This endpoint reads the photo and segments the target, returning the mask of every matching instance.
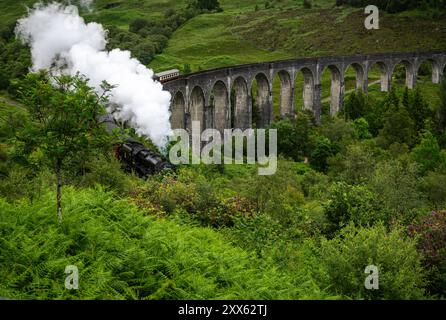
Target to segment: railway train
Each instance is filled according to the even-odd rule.
[[[160,82],[161,83],[165,83],[165,82],[177,79],[180,77],[180,71],[177,69],[171,69],[173,70],[169,70],[155,74],[153,78],[155,80]]]
[[[149,149],[138,141],[126,135],[124,137],[124,143],[116,147],[116,155],[123,165],[125,172],[133,172],[142,178],[146,178],[151,175],[162,172],[170,172],[175,171],[175,166],[168,161],[164,159],[162,155]],[[120,128],[111,114],[100,117],[99,122],[105,126],[106,130],[110,133],[115,129]]]

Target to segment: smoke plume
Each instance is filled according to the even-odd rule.
[[[99,93],[101,93],[100,83],[105,80],[110,84],[116,86],[111,92],[110,101],[119,107],[115,115],[119,120],[129,121],[136,130],[137,134],[147,136],[159,147],[164,147],[171,133],[169,105],[171,96],[167,91],[163,91],[162,85],[152,79],[153,71],[147,68],[137,60],[132,58],[130,52],[117,49],[106,52],[106,32],[101,24],[93,23],[86,24],[83,18],[79,16],[77,7],[53,3],[48,5],[37,4],[28,13],[27,17],[19,20],[16,30],[16,34],[22,41],[30,46],[33,60],[33,71],[44,69],[52,70],[53,73],[61,73],[74,75],[79,72],[87,77],[90,85]]]

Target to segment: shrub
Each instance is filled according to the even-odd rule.
[[[0,90],[5,90],[9,88],[10,82],[9,78],[6,74],[6,73],[1,70],[0,71]]]
[[[310,9],[312,8],[312,4],[311,0],[303,0],[303,7],[306,9]]]
[[[370,188],[375,192],[380,200],[383,210],[391,217],[395,220],[400,219],[406,223],[411,223],[414,218],[422,211],[426,209],[425,195],[421,191],[422,181],[419,175],[418,165],[406,158],[402,158],[398,160],[387,161],[378,163],[375,171],[369,183]]]
[[[334,294],[350,297],[356,299],[416,299],[423,298],[424,293],[423,286],[425,275],[421,266],[420,257],[416,250],[416,241],[408,237],[401,228],[396,228],[388,232],[382,223],[370,228],[357,227],[350,225],[343,229],[340,234],[331,240],[322,239],[321,244],[314,249],[318,258],[315,262],[315,276],[320,286],[325,287]],[[378,266],[379,278],[379,290],[367,290],[364,285],[366,277],[365,268],[370,265]]]
[[[374,172],[376,164],[381,159],[386,158],[386,155],[384,151],[376,146],[373,140],[368,140],[349,145],[335,156],[328,159],[329,169],[329,175],[334,179],[344,181],[350,184],[357,184],[364,183],[370,179]]]
[[[322,172],[326,172],[328,168],[328,158],[335,155],[339,151],[339,147],[328,139],[324,137],[322,137],[316,142],[316,146],[311,154],[310,161],[311,165],[314,169]]]
[[[429,172],[423,179],[422,190],[426,194],[429,201],[433,208],[438,209],[446,207],[446,174],[441,172]]]
[[[446,152],[442,151],[434,135],[431,132],[427,131],[421,134],[421,142],[416,146],[414,148],[411,153],[411,158],[420,165],[420,171],[423,175],[428,171],[433,171],[440,166],[446,166]]]
[[[409,233],[418,239],[418,249],[423,257],[423,263],[429,271],[428,281],[429,281],[428,289],[430,293],[446,296],[446,211],[440,211],[438,212],[433,212],[419,221],[418,223],[409,226]]]
[[[344,114],[347,119],[355,120],[359,118],[364,116],[368,110],[368,106],[367,97],[361,90],[355,91],[348,95],[344,108],[341,110],[341,114]]]
[[[368,139],[373,137],[369,131],[369,125],[367,121],[363,117],[356,119],[353,123],[355,131],[355,137],[359,139]]]
[[[366,187],[361,185],[355,186],[351,186],[343,182],[339,182],[332,185],[329,190],[329,200],[325,207],[325,214],[330,224],[328,228],[328,233],[332,234],[346,225],[353,222],[355,225],[366,226],[372,225],[377,222],[385,219],[380,208],[378,200],[375,194]]]

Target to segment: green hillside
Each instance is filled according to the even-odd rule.
[[[323,113],[319,124],[311,111],[302,111],[302,90],[295,90],[296,117],[276,118],[267,131],[277,130],[277,159],[272,155],[270,165],[278,168],[271,176],[258,175],[259,164],[210,164],[184,165],[142,178],[135,169],[140,149],[131,149],[132,156],[118,157],[125,135],[106,133],[97,119],[110,102],[96,93],[81,76],[67,77],[30,73],[30,50],[14,38],[13,26],[35,0],[0,0],[0,299],[137,299],[286,299],[433,300],[446,298],[446,91],[446,73],[440,84],[431,84],[431,66],[425,62],[419,69],[416,89],[406,89],[404,67],[399,63],[394,72],[391,92],[380,92],[379,69],[370,70],[368,95],[355,90],[356,76],[352,67],[345,74],[346,94],[343,109],[334,116],[329,115],[330,71],[326,70],[321,77]],[[89,21],[101,22],[109,31],[109,47],[131,50],[133,55],[157,71],[176,67],[190,72],[223,66],[296,57],[380,52],[446,50],[446,12],[430,9],[405,11],[394,14],[381,12],[381,30],[365,31],[363,9],[335,6],[335,0],[312,0],[312,7],[305,10],[302,0],[220,0],[221,8],[211,12],[189,6],[190,0],[95,0],[91,9],[84,8],[79,12]],[[79,291],[66,287],[66,266],[76,266],[79,271]],[[379,290],[370,290],[364,286],[369,266],[379,268]],[[280,83],[277,76],[273,84],[274,111],[278,116]],[[298,75],[296,86],[302,88],[303,74]],[[151,142],[139,137],[142,144]],[[135,136],[130,128],[126,133]]]
[[[380,11],[380,29],[369,31],[363,27],[365,16],[362,8],[336,7],[334,0],[314,0],[312,9],[303,9],[302,1],[290,0],[273,1],[255,0],[242,0],[238,1],[222,0],[221,5],[223,12],[201,14],[188,21],[173,33],[169,40],[167,48],[149,64],[156,70],[162,70],[174,67],[183,68],[185,64],[190,64],[192,70],[197,70],[243,63],[309,56],[404,51],[446,50],[446,23],[445,14],[434,15],[428,10],[415,10],[392,14]],[[162,20],[167,10],[180,10],[186,7],[187,1],[159,0],[126,1],[120,0],[110,1],[95,0],[91,12],[85,9],[81,10],[82,15],[89,21],[96,21],[108,26],[117,26],[125,31],[135,19],[141,18],[153,21]],[[31,0],[12,1],[0,0],[0,30],[12,24],[26,13],[26,7],[37,1]]]
[[[174,33],[166,50],[152,62],[151,66],[157,70],[179,67],[188,62],[194,70],[205,69],[227,65],[299,57],[344,54],[374,53],[380,52],[446,50],[446,20],[444,16],[433,20],[428,11],[412,11],[395,14],[381,13],[381,25],[379,30],[367,31],[364,27],[364,18],[363,9],[334,6],[334,1],[316,0],[312,9],[304,9],[300,1],[277,1],[274,8],[264,9],[265,1],[237,1],[238,6],[231,5],[232,1],[221,1],[224,12],[212,14],[203,14],[191,20]],[[255,10],[257,3],[259,10]]]

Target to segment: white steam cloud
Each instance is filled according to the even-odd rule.
[[[136,130],[137,134],[147,136],[159,147],[164,147],[171,133],[169,105],[171,96],[167,91],[163,91],[162,85],[152,79],[153,71],[147,68],[136,59],[132,59],[130,52],[117,49],[106,52],[106,32],[100,24],[94,23],[85,23],[84,19],[79,16],[77,7],[54,3],[46,6],[38,4],[29,12],[27,17],[19,20],[16,30],[16,35],[31,47],[33,66],[33,71],[48,69],[54,72],[74,75],[79,72],[87,77],[91,86],[100,93],[101,82],[105,80],[110,84],[117,86],[111,92],[110,101],[119,106],[115,116],[121,120],[128,121]]]

